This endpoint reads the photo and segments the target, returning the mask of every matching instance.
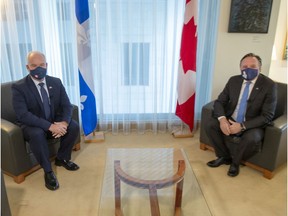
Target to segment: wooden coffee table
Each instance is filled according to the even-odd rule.
[[[116,148],[107,150],[106,164],[101,195],[99,211],[99,216],[127,216],[131,215],[144,216],[156,216],[160,215],[164,216],[177,215],[210,216],[211,214],[196,178],[191,168],[183,149],[163,148]]]

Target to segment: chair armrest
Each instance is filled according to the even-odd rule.
[[[274,125],[272,126],[268,126],[265,131],[265,135],[263,145],[263,149],[265,145],[266,148],[267,146],[267,151],[273,159],[274,163],[272,167],[275,169],[276,168],[281,165],[287,161],[287,114],[286,114],[279,117],[273,121]]]
[[[213,109],[214,101],[211,101],[202,107],[201,117],[200,128],[200,142],[211,146],[211,144],[204,127],[213,117]]]
[[[73,104],[72,105],[73,109],[72,107],[73,111],[72,109],[72,119],[73,119],[77,122],[79,123],[79,113],[78,106]]]
[[[273,121],[273,126],[267,126],[265,130],[265,133],[263,143],[262,151],[261,153],[256,155],[247,161],[250,161],[255,164],[265,168],[271,171],[275,170],[278,167],[283,164],[287,161],[287,114],[286,114],[279,117]]]
[[[80,126],[79,117],[79,113],[78,106],[73,104],[71,105],[73,106],[72,119],[75,120]],[[78,151],[80,148],[80,140],[81,142],[80,136],[80,132],[79,130],[79,134],[76,140],[75,139],[75,144],[79,144]]]
[[[282,130],[287,130],[287,114],[285,114],[281,116],[274,120],[273,121],[274,125],[273,123],[273,127],[277,128],[278,129],[284,131]]]
[[[24,140],[22,131],[20,127],[6,120],[1,118],[1,164],[2,170],[3,170],[12,174],[16,176],[17,175],[21,174],[23,171],[27,170],[31,167],[31,163],[27,154],[26,149],[26,145]]]

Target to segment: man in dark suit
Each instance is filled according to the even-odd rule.
[[[229,169],[227,175],[233,177],[239,175],[239,165],[242,160],[246,160],[255,154],[261,147],[261,140],[263,139],[265,126],[270,124],[273,118],[276,106],[277,92],[276,85],[272,80],[260,73],[262,64],[262,60],[259,56],[252,53],[248,53],[241,59],[240,64],[241,75],[237,75],[230,78],[224,89],[220,94],[214,104],[214,108],[213,119],[205,127],[208,136],[215,150],[217,159],[206,163],[210,167],[217,167],[223,164],[231,164]]]
[[[73,171],[79,169],[79,166],[70,161],[72,148],[79,133],[79,124],[71,118],[72,114],[72,107],[64,87],[60,79],[46,75],[47,69],[47,65],[45,55],[37,51],[33,51],[28,54],[26,67],[30,74],[18,81],[12,86],[13,100],[13,105],[17,118],[18,125],[22,128],[25,140],[29,142],[31,150],[44,171],[45,186],[51,190],[55,190],[60,187],[58,181],[52,169],[49,159],[49,151],[47,142],[47,138],[60,138],[60,144],[55,161],[55,166],[62,166],[69,170]]]

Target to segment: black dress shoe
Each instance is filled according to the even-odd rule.
[[[49,172],[45,172],[44,176],[45,180],[45,184],[46,188],[48,188],[50,190],[55,190],[59,188],[59,184],[57,179],[53,171]]]
[[[55,165],[58,166],[62,166],[68,170],[73,171],[80,169],[78,168],[80,167],[76,164],[70,161],[62,160],[61,160],[57,158],[55,160]]]
[[[237,176],[239,173],[239,165],[232,163],[230,166],[229,171],[228,169],[227,175],[233,177]]]
[[[219,167],[219,166],[224,164],[228,165],[232,163],[232,159],[230,158],[218,157],[220,158],[218,158],[215,160],[210,161],[206,164],[210,167]]]

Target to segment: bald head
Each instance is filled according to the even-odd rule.
[[[43,59],[46,63],[46,58],[44,54],[38,51],[32,51],[28,53],[27,56],[27,64],[28,62],[28,65],[31,60],[32,58],[32,61],[35,57],[38,58],[43,58]]]
[[[27,58],[27,64],[26,66],[29,71],[32,70],[33,70],[38,67],[42,67],[45,68],[47,67],[46,58],[44,54],[38,51],[32,51],[28,53]]]

